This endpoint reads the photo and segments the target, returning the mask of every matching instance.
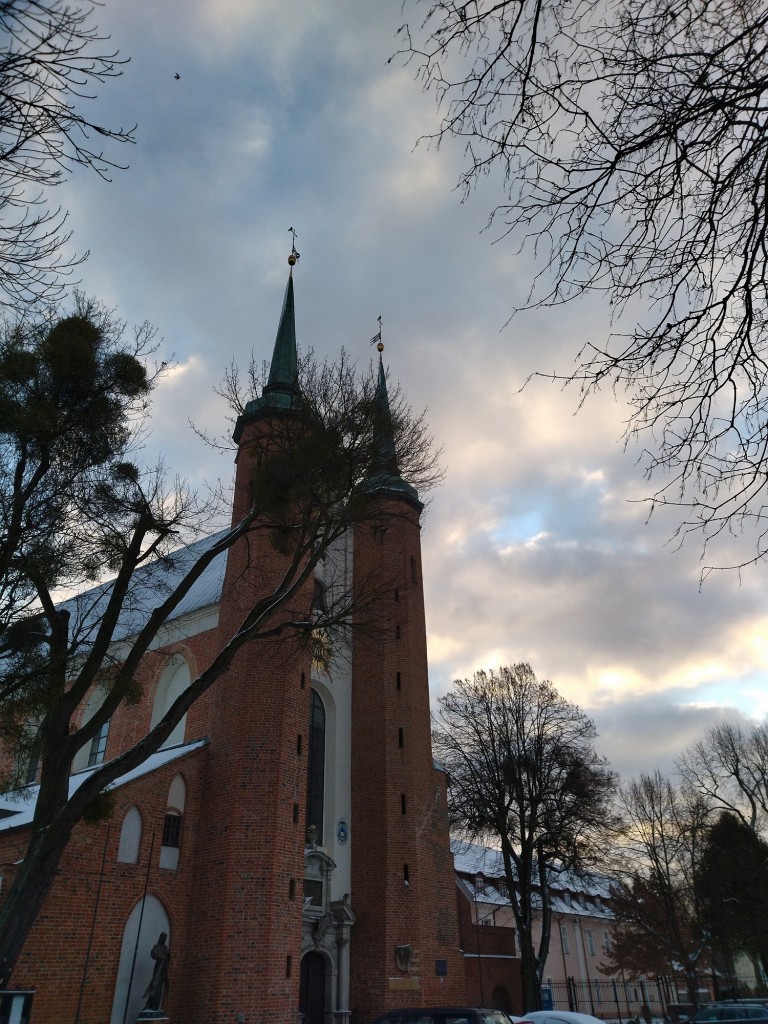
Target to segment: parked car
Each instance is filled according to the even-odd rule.
[[[742,1024],[746,1021],[768,1021],[768,1007],[755,1003],[732,1002],[728,1003],[721,1002],[709,1005],[690,1018],[689,1024]]]
[[[488,1008],[460,1007],[411,1008],[407,1007],[388,1011],[375,1019],[372,1024],[511,1024],[510,1018],[504,1011]]]
[[[525,1015],[527,1020],[534,1024],[605,1024],[605,1022],[591,1015],[579,1012],[560,1010],[544,1010],[540,1011],[533,1011]]]
[[[696,1009],[693,1003],[683,1002],[671,1002],[667,1004],[667,1015],[673,1024],[684,1024],[689,1021],[691,1016],[695,1013]]]

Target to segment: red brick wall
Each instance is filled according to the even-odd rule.
[[[210,773],[204,795],[198,853],[198,874],[193,898],[199,924],[195,942],[188,952],[184,1019],[201,1024],[231,1022],[238,1013],[261,1024],[281,1024],[297,1017],[300,961],[307,733],[309,717],[310,654],[291,654],[284,648],[253,641],[239,652],[227,676],[216,686],[210,700]],[[284,571],[285,560],[262,534],[254,541],[243,540],[230,551],[222,605],[219,641],[222,645],[238,627],[255,594],[267,593]],[[241,515],[248,500],[251,464],[247,447],[257,432],[247,425],[239,457],[234,519]],[[305,617],[312,602],[310,585],[299,599]],[[206,999],[194,999],[199,991],[206,992]]]
[[[357,637],[353,660],[352,733],[352,906],[357,918],[351,938],[352,976],[351,1008],[360,1024],[386,1009],[399,1005],[460,1001],[464,991],[464,968],[459,954],[452,860],[450,856],[443,776],[433,769],[418,510],[405,500],[378,498],[382,518],[359,527],[355,536],[354,559],[355,586],[361,588],[374,582],[381,589],[370,616],[377,629],[368,639]],[[409,971],[399,971],[395,961],[395,946],[412,945],[413,959]],[[436,977],[436,960],[447,961],[447,978]],[[409,885],[403,884],[406,864]]]
[[[478,925],[473,924],[472,906],[463,889],[457,885],[456,893],[462,951],[465,959],[466,988],[464,998],[466,1005],[472,1005],[499,1008],[516,1015],[523,1015],[522,989],[519,958],[515,943],[514,929],[484,924]],[[509,1005],[503,1005],[501,1000],[494,999],[494,993],[502,990],[509,998]]]
[[[59,874],[26,943],[11,982],[11,988],[34,989],[33,1024],[61,1024],[75,1021],[80,1002],[80,1024],[102,1024],[109,1020],[124,926],[130,912],[147,891],[163,904],[171,925],[170,986],[166,1006],[176,1020],[182,991],[183,951],[189,947],[195,915],[190,918],[190,896],[192,889],[201,785],[208,753],[204,747],[116,790],[114,812],[108,822],[77,825],[62,859]],[[170,782],[179,773],[186,783],[186,800],[178,868],[174,872],[159,868],[163,824]],[[142,833],[138,864],[117,863],[120,829],[125,813],[135,805],[142,815]],[[0,835],[0,859],[3,863],[4,891],[11,882],[15,869],[9,866],[24,853],[30,832]],[[92,947],[88,955],[88,944],[93,930]],[[155,837],[150,859],[153,832]]]

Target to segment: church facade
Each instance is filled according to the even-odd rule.
[[[346,656],[335,660],[331,672],[309,652],[290,656],[249,643],[239,651],[227,675],[191,707],[161,750],[116,783],[110,795],[110,814],[76,828],[55,881],[15,969],[12,988],[31,993],[32,1024],[133,1024],[154,989],[170,1021],[188,1024],[364,1023],[393,1006],[460,1003],[465,999],[465,971],[459,940],[455,877],[449,843],[444,775],[432,760],[419,501],[415,489],[395,472],[379,482],[372,497],[381,511],[346,534],[316,571],[315,600],[324,601],[325,573],[355,589],[374,576],[389,582],[376,599],[376,636],[352,637]],[[210,565],[141,666],[142,700],[119,710],[73,763],[72,788],[102,763],[141,739],[228,640],[261,589],[280,573],[283,555],[267,542],[241,540]],[[295,382],[296,352],[292,277],[288,280],[268,384],[238,420],[233,522],[239,521],[250,500],[252,469],[266,424],[287,412]],[[6,889],[29,842],[35,787],[33,765],[25,797],[7,793],[0,801],[0,860]],[[99,704],[95,693],[80,712],[86,718]],[[386,378],[380,365],[379,398],[386,401]],[[191,560],[206,540],[189,547]]]

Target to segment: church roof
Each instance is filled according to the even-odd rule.
[[[376,406],[375,413],[373,444],[374,453],[372,466],[366,482],[366,490],[371,491],[384,491],[402,495],[420,506],[417,490],[402,478],[397,460],[392,419],[389,403],[387,384],[381,353],[383,347],[380,343],[380,349],[378,375],[374,401]]]
[[[31,824],[40,787],[35,785],[20,790],[0,795],[0,832],[27,826]],[[144,776],[205,746],[209,740],[203,739],[180,745],[164,748],[149,756],[142,764],[120,776],[108,789],[115,789]],[[102,766],[98,765],[73,774],[69,780],[69,796],[71,797],[87,778]]]
[[[141,566],[136,569],[113,636],[114,641],[124,640],[137,633],[154,607],[171,593],[200,556],[228,531],[221,531],[213,535],[179,548],[167,555]],[[226,549],[209,564],[166,621],[171,622],[191,613],[219,603],[226,569],[227,553]],[[110,580],[63,602],[60,608],[69,611],[73,634],[84,642],[97,627],[108,602],[113,584]]]
[[[296,394],[298,375],[297,345],[296,340],[293,278],[291,273],[288,280],[271,362],[268,382],[264,390],[265,395],[274,392]]]

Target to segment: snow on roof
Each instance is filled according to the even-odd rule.
[[[125,639],[137,633],[154,607],[168,596],[201,555],[227,532],[221,531],[213,535],[179,548],[160,559],[154,560],[136,569],[113,636],[115,640]],[[172,621],[192,612],[218,603],[221,595],[228,552],[224,551],[211,562],[168,618]],[[106,607],[114,581],[108,581],[63,602],[60,607],[70,612],[73,635],[77,635],[84,639],[96,628]]]
[[[458,872],[475,875],[481,874],[489,878],[503,878],[505,873],[501,851],[487,847],[474,844],[454,838],[451,842],[451,847],[454,857],[454,866]]]
[[[0,795],[0,831],[18,828],[31,824],[39,791],[39,784],[20,790]],[[164,748],[151,755],[139,766],[119,777],[107,788],[111,790],[122,786],[184,756],[199,749],[207,744],[207,738],[185,744]],[[101,766],[95,766],[71,775],[69,782],[69,796],[71,797],[81,784]]]
[[[553,900],[553,909],[575,914],[588,914],[592,916],[610,916],[606,907],[595,901],[609,900],[611,880],[605,876],[593,874],[578,874],[570,871],[551,871],[550,878]],[[451,842],[455,871],[461,874],[480,878],[474,890],[474,898],[483,902],[506,904],[510,902],[494,886],[485,884],[484,879],[505,881],[505,871],[501,851],[454,838]],[[569,899],[565,893],[574,894]]]

